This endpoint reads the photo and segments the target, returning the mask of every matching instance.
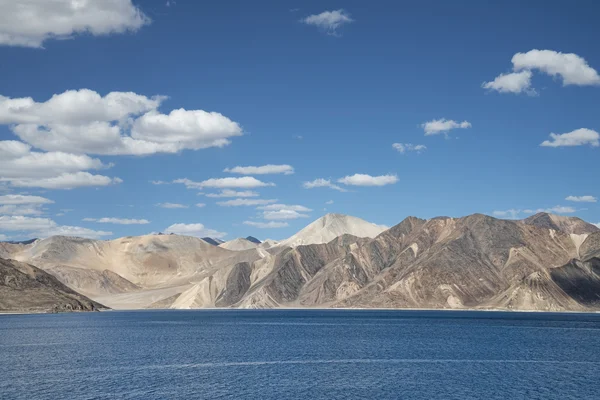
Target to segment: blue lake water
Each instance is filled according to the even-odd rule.
[[[600,315],[478,312],[301,310],[271,310],[259,311],[226,310],[222,311],[162,311],[116,312],[44,315],[0,315],[0,399],[259,399],[487,399],[600,399]]]

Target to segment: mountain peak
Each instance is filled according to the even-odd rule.
[[[388,228],[374,224],[359,218],[342,214],[331,213],[323,216],[310,224],[293,236],[281,242],[282,245],[293,247],[300,245],[327,243],[336,238],[342,235],[347,234],[358,237],[365,237],[374,238]]]

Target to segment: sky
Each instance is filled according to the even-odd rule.
[[[250,235],[260,238],[284,239],[328,212],[347,214],[392,227],[406,217],[463,216],[479,212],[502,218],[521,219],[540,211],[578,217],[600,225],[598,174],[600,170],[600,52],[598,48],[600,2],[592,1],[517,1],[258,1],[199,2],[188,0],[108,0],[101,2],[22,0],[0,0],[0,221],[0,240],[17,240],[61,234],[103,239],[163,232],[231,239]]]

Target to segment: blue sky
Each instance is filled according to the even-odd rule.
[[[567,1],[493,2],[463,1],[410,1],[404,2],[324,1],[220,2],[111,0],[77,10],[29,0],[31,17],[23,18],[12,1],[0,0],[4,13],[0,25],[0,239],[19,239],[56,233],[106,238],[166,231],[204,236],[286,238],[326,212],[345,213],[390,226],[411,215],[427,218],[442,215],[458,217],[478,212],[509,218],[523,218],[541,209],[600,223],[598,176],[600,116],[600,53],[594,40],[600,32],[596,19],[600,5],[593,1],[579,1],[577,8]],[[218,204],[238,197],[207,197],[224,189],[255,196],[243,198],[274,205],[265,210],[254,205],[228,206]],[[226,168],[270,165],[284,167],[225,173]],[[330,186],[305,188],[318,179],[329,180]],[[167,202],[188,208],[163,208]],[[173,183],[184,178],[196,184]],[[255,187],[258,180],[269,186]]]

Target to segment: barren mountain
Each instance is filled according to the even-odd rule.
[[[502,220],[479,214],[458,218],[439,217],[428,220],[411,217],[387,230],[356,218],[331,214],[314,222],[291,238],[267,249],[269,241],[248,250],[233,251],[211,245],[199,239],[174,235],[150,236],[103,241],[58,237],[38,241],[28,246],[4,248],[5,252],[16,251],[14,257],[33,263],[54,274],[65,283],[112,307],[119,308],[191,308],[224,307],[264,308],[279,307],[317,307],[494,309],[576,311],[600,309],[600,229],[579,219],[540,214],[522,221]]]
[[[310,224],[293,236],[280,242],[278,245],[292,247],[302,245],[327,243],[339,236],[347,234],[359,237],[365,237],[374,238],[388,227],[376,225],[358,218],[350,216],[338,214],[327,214]]]
[[[47,312],[70,311],[92,311],[107,308],[70,289],[59,281],[53,276],[31,265],[12,260],[0,259],[0,311],[9,312]]]

